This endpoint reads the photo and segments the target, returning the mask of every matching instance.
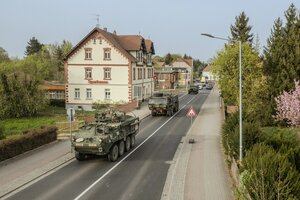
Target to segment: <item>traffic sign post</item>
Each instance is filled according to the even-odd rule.
[[[191,118],[191,128],[192,126],[192,117],[197,116],[197,115],[193,107],[191,106],[188,111],[186,115],[187,116]]]
[[[70,123],[70,135],[71,149],[71,154],[72,152],[72,121],[74,121],[75,111],[75,109],[73,108],[68,108],[67,111],[68,119]]]

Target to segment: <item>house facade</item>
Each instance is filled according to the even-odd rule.
[[[65,61],[65,78],[66,82],[65,86],[66,108],[72,107],[76,109],[91,110],[94,102],[117,102],[130,103],[137,99],[145,99],[151,96],[154,88],[153,75],[152,56],[155,54],[153,42],[145,39],[139,35],[117,35],[116,32],[111,33],[104,29],[96,27],[75,46],[67,55]]]
[[[192,83],[193,64],[193,60],[191,59],[180,59],[171,63],[172,69],[176,72],[178,73],[178,84],[179,86],[183,86],[187,87],[190,83]]]
[[[216,80],[216,76],[212,73],[212,67],[211,65],[207,65],[203,70],[202,73],[202,77],[206,78],[204,79],[208,81],[212,81]]]
[[[165,65],[159,70],[155,70],[154,73],[154,82],[155,80],[154,86],[155,90],[166,89],[174,89],[177,87],[178,79],[178,73],[171,68],[173,67],[166,65]]]

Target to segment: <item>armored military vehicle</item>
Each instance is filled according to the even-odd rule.
[[[198,94],[199,90],[199,86],[197,85],[191,85],[189,88],[188,93],[191,94],[191,93]]]
[[[152,116],[159,115],[164,115],[171,116],[176,112],[179,110],[179,104],[178,95],[176,95],[168,93],[154,93],[152,97],[149,99],[148,106],[151,111],[152,115]]]
[[[123,155],[125,151],[129,151],[130,148],[134,147],[135,143],[135,136],[138,132],[139,128],[139,118],[134,116],[129,115],[124,112],[112,109],[107,109],[109,110],[100,111],[95,114],[96,122],[85,125],[81,127],[79,131],[73,134],[72,145],[75,150],[75,155],[76,159],[80,161],[85,159],[89,155],[108,155],[108,159],[114,163],[118,158],[118,157]]]

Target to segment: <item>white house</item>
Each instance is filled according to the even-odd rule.
[[[203,70],[202,73],[202,77],[205,77],[206,80],[210,80],[211,81],[216,80],[216,78],[214,74],[212,72],[212,67],[211,65],[207,65]]]
[[[93,102],[102,101],[109,101],[114,102],[121,101],[131,103],[135,98],[142,99],[150,97],[154,89],[153,76],[152,56],[155,54],[153,42],[145,39],[139,35],[117,35],[115,31],[111,33],[104,29],[96,27],[79,42],[67,55],[65,61],[65,78],[66,82],[65,86],[66,104],[66,108],[72,107],[76,109],[81,108],[85,110],[91,110]]]
[[[182,86],[186,86],[192,83],[193,63],[193,59],[179,59],[171,63],[172,69],[177,72],[178,72],[178,84]]]

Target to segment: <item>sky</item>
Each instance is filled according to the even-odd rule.
[[[266,45],[266,41],[270,36],[274,21],[279,17],[284,20],[284,13],[293,2],[299,12],[300,6],[300,0],[295,1],[287,0],[211,0],[207,1],[201,0],[108,0],[7,0],[0,0],[0,47],[4,48],[8,53],[10,57],[15,57],[22,58],[27,44],[30,38],[35,37],[43,44],[49,44],[60,43],[64,40],[70,41],[74,46],[94,28],[97,24],[96,15],[99,15],[100,28],[106,27],[110,33],[116,30],[117,34],[124,35],[136,35],[140,34],[146,39],[150,39],[154,42],[154,46],[156,55],[163,56],[169,53],[186,54],[205,62],[209,62],[224,45],[224,41],[201,36],[201,33],[208,33],[220,37],[230,37],[230,26],[235,23],[235,17],[239,15],[243,10],[249,18],[248,25],[252,26],[252,32],[259,40],[261,50]]]

